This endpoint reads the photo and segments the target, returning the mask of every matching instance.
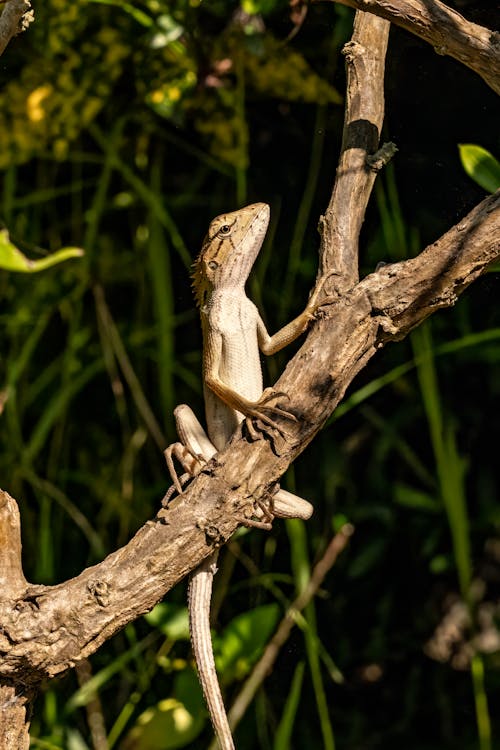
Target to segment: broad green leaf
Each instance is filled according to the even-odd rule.
[[[217,640],[216,652],[217,656],[217,666],[226,683],[236,678],[241,678],[249,672],[252,666],[259,657],[275,627],[279,616],[279,606],[274,603],[257,607],[234,618]]]
[[[458,144],[461,163],[467,173],[473,180],[490,193],[494,193],[500,186],[500,162],[489,152],[481,146],[473,144]]]
[[[145,617],[146,621],[151,625],[157,628],[169,638],[175,641],[180,640],[189,640],[189,628],[187,607],[170,603],[160,603],[153,608]]]
[[[35,260],[28,259],[17,247],[10,242],[8,230],[0,229],[0,269],[25,273],[31,273],[41,271],[71,258],[80,257],[84,255],[84,251],[80,248],[70,247],[63,248],[56,252],[46,257]]]
[[[201,711],[191,713],[184,704],[174,698],[168,698],[149,708],[140,715],[135,724],[120,745],[120,750],[171,750],[187,746],[199,734],[205,723],[205,717]]]
[[[173,695],[192,715],[204,715],[208,720],[208,712],[206,708],[198,675],[193,668],[185,668],[178,672],[174,679],[174,684]]]

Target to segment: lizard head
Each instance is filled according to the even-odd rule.
[[[264,203],[256,203],[233,212],[218,216],[211,222],[200,253],[193,266],[193,286],[198,305],[202,308],[212,290],[234,289],[243,288],[260,249],[268,226],[270,214],[269,206]]]

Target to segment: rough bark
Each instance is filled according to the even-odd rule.
[[[376,170],[367,168],[366,157],[377,150],[384,114],[384,78],[385,60],[390,24],[382,19],[374,18],[367,14],[357,13],[355,19],[352,39],[343,49],[347,67],[346,103],[341,151],[334,186],[329,204],[321,223],[321,245],[320,249],[321,271],[331,273],[331,286],[338,294],[349,288],[358,280],[358,239],[370,193],[376,177]]]
[[[0,747],[5,750],[28,750],[30,742],[29,732],[32,704],[34,697],[33,691],[27,690],[17,682],[5,681],[0,679]]]
[[[438,0],[363,0],[330,0],[355,9],[371,13],[381,17],[421,38],[433,46],[437,54],[451,56],[477,73],[496,93],[500,93],[500,33],[481,26],[465,19],[461,14]]]
[[[21,32],[25,30],[32,21],[34,17],[29,0],[7,0],[0,16],[0,55],[2,54],[12,38]]]

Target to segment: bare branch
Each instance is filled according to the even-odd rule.
[[[408,31],[431,44],[439,55],[449,55],[476,72],[496,93],[500,93],[500,33],[481,26],[467,20],[456,11],[438,0],[375,0],[329,0],[363,11],[377,15]]]
[[[358,248],[359,234],[376,174],[367,164],[367,157],[377,150],[384,113],[384,67],[390,24],[369,14],[356,13],[352,39],[343,49],[347,65],[347,91],[342,146],[336,178],[330,202],[324,216],[320,222],[321,240],[320,257],[322,273],[335,276],[333,284],[336,294],[352,287],[358,279]]]
[[[0,16],[0,55],[2,54],[10,41],[16,35],[27,29],[28,25],[34,20],[34,15],[31,9],[31,4],[29,0],[7,0]]]

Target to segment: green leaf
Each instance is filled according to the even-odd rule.
[[[490,193],[494,193],[500,186],[500,162],[489,152],[481,146],[473,144],[458,144],[461,163],[467,173],[473,180]]]
[[[205,717],[202,712],[191,713],[184,704],[174,698],[168,698],[147,709],[138,718],[135,724],[120,745],[120,750],[171,750],[187,746],[199,734],[205,723]]]
[[[217,667],[226,683],[236,678],[240,679],[247,674],[260,655],[275,627],[279,616],[279,606],[273,603],[255,608],[235,617],[225,629],[217,642]]]
[[[276,11],[279,7],[283,8],[287,5],[281,0],[242,0],[242,8],[244,12],[250,15],[254,15],[258,14],[267,15]]]
[[[427,493],[409,486],[403,483],[396,483],[393,497],[395,502],[404,506],[428,512],[437,513],[442,512],[442,506],[434,497]]]
[[[182,640],[189,640],[189,628],[187,607],[180,605],[169,603],[160,603],[154,607],[152,611],[145,615],[146,621],[152,626],[157,628],[169,638],[175,641]]]
[[[37,260],[30,260],[14,245],[10,241],[9,234],[7,229],[0,229],[0,268],[6,270],[27,273],[38,272],[71,258],[80,257],[84,255],[84,251],[80,248],[72,247],[63,248],[53,254]]]

